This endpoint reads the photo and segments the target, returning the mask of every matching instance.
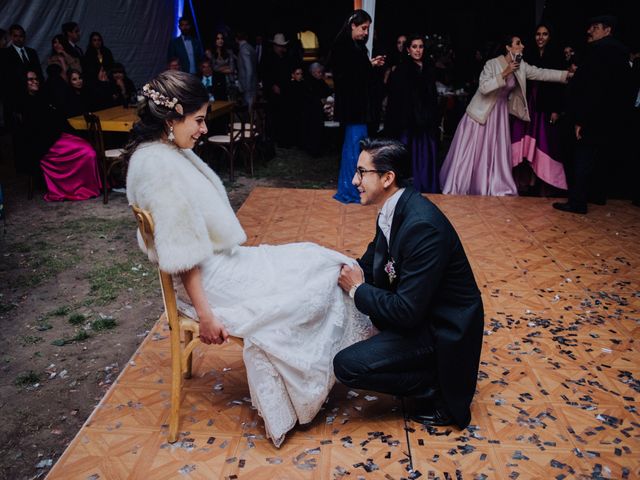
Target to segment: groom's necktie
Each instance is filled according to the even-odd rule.
[[[20,54],[22,61],[25,65],[29,63],[29,60],[27,56],[26,52],[24,48],[20,48]]]

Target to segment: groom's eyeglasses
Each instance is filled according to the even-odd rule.
[[[388,172],[386,171],[388,170],[369,169],[365,169],[361,167],[356,168],[356,173],[360,181],[361,180],[362,180],[364,174],[367,173],[379,173],[379,174]]]

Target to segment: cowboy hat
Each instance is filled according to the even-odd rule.
[[[270,41],[272,43],[276,45],[282,46],[286,46],[289,42],[285,40],[284,34],[280,33],[276,33]]]

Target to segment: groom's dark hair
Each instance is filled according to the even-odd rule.
[[[376,170],[387,172],[391,171],[395,173],[396,183],[400,187],[403,183],[403,171],[405,167],[409,162],[409,154],[407,149],[404,144],[396,140],[381,138],[365,138],[360,141],[360,146],[362,151],[366,151],[371,157]]]

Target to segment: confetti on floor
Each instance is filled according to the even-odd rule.
[[[180,440],[172,445],[166,442],[169,403],[170,365],[167,324],[156,325],[48,476],[50,480],[208,478],[249,479],[303,478],[316,479],[470,479],[631,479],[640,477],[640,420],[637,408],[640,391],[640,357],[637,344],[640,323],[640,209],[618,200],[581,216],[554,211],[546,198],[461,197],[434,195],[429,197],[446,213],[460,234],[482,292],[486,310],[484,343],[471,425],[462,432],[452,427],[432,428],[405,421],[399,400],[374,392],[353,391],[337,384],[316,420],[291,432],[279,450],[266,438],[262,421],[250,402],[240,347],[233,345],[198,348],[194,353],[194,377],[185,383]],[[376,209],[334,202],[329,191],[256,188],[238,213],[251,244],[313,241],[355,257],[360,255],[373,234]]]

